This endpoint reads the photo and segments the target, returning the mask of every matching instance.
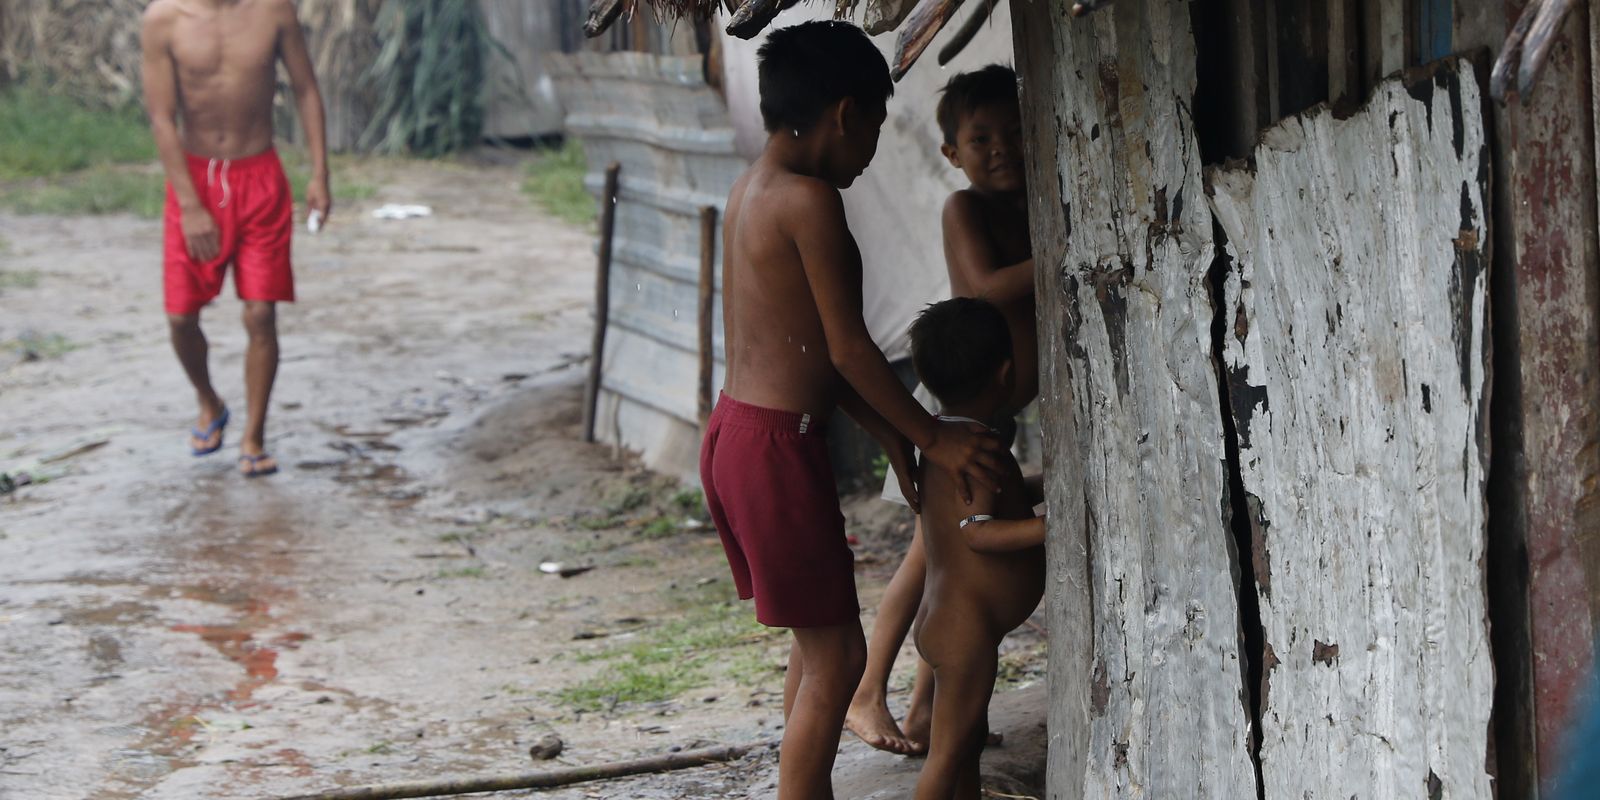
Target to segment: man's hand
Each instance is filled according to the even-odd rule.
[[[976,481],[997,493],[1000,489],[1001,466],[997,454],[1005,449],[984,425],[965,422],[951,422],[941,420],[936,427],[935,438],[923,451],[929,460],[955,474],[958,491],[963,502],[968,504],[972,502],[971,481]]]
[[[920,502],[919,487],[916,486],[914,477],[916,468],[915,449],[908,439],[897,434],[894,446],[886,446],[885,453],[890,465],[898,481],[902,495],[914,514],[920,514]]]
[[[320,212],[321,222],[325,225],[331,213],[332,201],[327,176],[313,177],[306,189],[306,202],[311,212]]]
[[[215,259],[220,251],[218,228],[208,210],[201,206],[180,208],[180,222],[189,255],[195,262],[206,263]]]

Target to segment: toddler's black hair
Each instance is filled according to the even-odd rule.
[[[936,109],[936,117],[946,145],[955,145],[961,119],[983,107],[1004,102],[1018,104],[1016,73],[1011,67],[999,64],[992,64],[977,70],[958,74],[951,79],[942,90],[942,95]]]
[[[828,107],[848,96],[867,106],[884,106],[894,91],[886,60],[862,30],[848,23],[833,21],[812,21],[774,30],[758,51],[758,69],[760,108],[765,128],[770,133],[783,130],[808,131]]]
[[[994,304],[979,298],[955,298],[928,305],[911,325],[910,334],[913,363],[920,380],[942,404],[951,405],[969,401],[979,396],[988,386],[999,366],[1013,355],[1009,326],[1003,314]]]

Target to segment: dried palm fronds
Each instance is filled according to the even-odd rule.
[[[122,105],[138,97],[140,60],[139,23],[146,0],[3,0],[0,4],[0,81],[33,80],[50,83],[55,89],[112,105]]]
[[[376,89],[365,75],[378,54],[380,45],[375,20],[384,0],[298,0],[298,12],[308,40],[308,47],[324,98],[329,146],[338,151],[356,150],[361,135],[369,125],[377,102]]]
[[[780,11],[796,4],[800,0],[592,0],[587,22],[584,27],[585,33],[592,38],[600,35],[617,19],[636,14],[641,4],[653,12],[658,20],[689,18],[709,19],[721,6],[732,18],[728,26],[728,33],[744,38],[751,38],[765,28]],[[904,16],[901,7],[909,8],[910,0],[867,0],[871,7],[869,14],[876,13],[879,18]],[[831,0],[834,4],[836,18],[843,18],[851,14],[863,0]]]

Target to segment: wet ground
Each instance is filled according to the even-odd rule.
[[[592,279],[590,234],[542,216],[516,193],[519,169],[382,162],[362,166],[379,195],[355,208],[342,207],[322,235],[297,240],[299,303],[280,308],[282,359],[268,437],[283,473],[248,482],[234,472],[235,441],[242,422],[242,335],[231,290],[205,313],[216,383],[236,414],[225,450],[203,459],[188,456],[184,433],[194,416],[192,394],[168,347],[160,305],[158,225],[130,218],[0,217],[0,470],[32,480],[0,497],[0,798],[259,798],[351,785],[587,764],[709,744],[763,741],[780,735],[783,638],[752,627],[733,604],[716,538],[697,528],[693,496],[606,448],[577,442]],[[743,797],[770,794],[775,757],[766,751],[732,765],[547,792],[550,797]],[[905,529],[876,503],[858,503],[864,605],[874,602]],[[849,745],[841,768],[873,778],[914,771],[914,763]],[[660,679],[660,651],[693,666],[652,700],[630,701],[631,680]],[[378,222],[365,213],[381,202],[427,203],[439,212],[429,219]],[[1016,680],[1036,678],[1039,636],[1027,633],[1011,646]],[[528,746],[553,733],[566,745],[555,761],[533,761]],[[545,561],[595,568],[567,579],[539,571]],[[1037,701],[1012,719],[1021,731],[1037,723]],[[1025,774],[1035,755],[1010,745]]]

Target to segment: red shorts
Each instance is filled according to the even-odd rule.
[[[854,555],[848,546],[824,430],[807,415],[761,408],[722,395],[710,417],[700,459],[701,478],[708,509],[721,538],[740,599],[755,598],[757,620],[767,626],[796,628],[838,625],[859,619],[853,567]]]
[[[219,253],[211,262],[196,262],[189,254],[181,223],[181,211],[175,194],[169,184],[165,209],[164,266],[165,307],[169,314],[188,315],[196,313],[221,293],[227,265],[233,263],[235,271],[234,283],[239,299],[253,301],[293,301],[294,293],[290,251],[293,223],[293,203],[291,190],[275,150],[270,149],[254,156],[231,160],[187,156],[188,168],[198,196],[218,228]]]

